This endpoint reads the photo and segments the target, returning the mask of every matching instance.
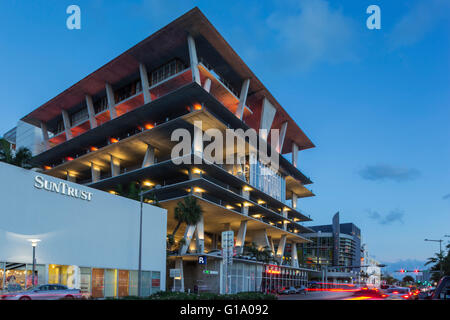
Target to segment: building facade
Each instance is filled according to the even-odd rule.
[[[72,288],[81,289],[83,294],[97,298],[137,295],[137,284],[139,264],[139,203],[98,190],[0,162],[0,193],[3,199],[0,217],[2,224],[0,231],[0,291],[7,292],[28,288],[33,285],[33,265],[32,244],[35,243],[35,268],[34,285],[49,284],[62,284]],[[146,204],[143,206],[142,235],[143,240],[142,269],[142,294],[146,295],[165,289],[166,255],[165,241],[167,216],[166,210]]]
[[[21,119],[25,123],[40,129],[42,141],[34,153],[33,162],[44,174],[93,188],[120,195],[123,186],[136,185],[144,192],[143,200],[150,203],[156,200],[168,213],[166,232],[171,234],[178,223],[175,214],[175,207],[186,198],[195,198],[203,211],[202,219],[195,225],[182,224],[174,236],[176,248],[168,253],[168,271],[166,280],[168,290],[201,290],[213,292],[233,292],[251,290],[271,291],[287,285],[298,285],[305,282],[310,269],[300,266],[297,255],[298,246],[309,241],[303,234],[313,232],[302,223],[312,219],[300,209],[299,199],[315,196],[306,186],[313,182],[299,170],[298,152],[315,146],[311,141],[200,11],[195,8],[147,38]],[[248,132],[249,128],[256,132],[257,143],[247,137],[243,137],[244,153],[235,152],[239,139],[217,147],[213,161],[205,155],[217,140],[210,135],[225,135],[230,130]],[[234,230],[234,255],[227,273],[223,272],[221,232]],[[180,140],[180,129],[194,137],[187,152],[173,154]],[[250,247],[270,251],[270,261],[261,261],[248,254]],[[261,145],[278,165],[271,166],[259,153]],[[207,257],[207,269],[198,263],[198,256]],[[217,156],[217,149],[235,159],[229,163],[224,156]],[[290,162],[284,154],[292,154]],[[230,286],[224,286],[225,281],[230,281]]]

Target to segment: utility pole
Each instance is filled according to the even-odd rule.
[[[439,242],[440,250],[439,260],[440,268],[440,277],[444,276],[443,275],[443,263],[442,254],[443,256],[442,248],[442,244],[443,240],[441,239],[437,240],[431,239],[424,239],[424,241],[435,242]]]

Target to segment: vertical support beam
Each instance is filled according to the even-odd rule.
[[[196,229],[196,252],[199,253],[204,253],[204,224],[203,215],[198,223],[197,222]]]
[[[208,77],[205,81],[204,85],[203,86],[204,90],[208,92],[208,93],[210,92],[211,84],[211,79],[209,78]]]
[[[62,115],[65,132],[66,136],[66,140],[68,140],[72,139],[72,134],[71,129],[70,118],[67,111],[66,110],[62,110]]]
[[[288,211],[287,209],[289,208],[284,207],[282,210],[282,216],[287,219],[288,217]],[[283,220],[283,230],[287,230],[287,223],[289,223],[285,220]]]
[[[292,194],[292,207],[293,209],[297,209],[297,206],[298,198],[297,194],[293,193]]]
[[[243,198],[248,199],[250,199],[250,192],[245,185],[241,190],[241,194]],[[246,215],[248,215],[249,211],[249,207],[244,205],[244,203],[242,203],[241,212]]]
[[[198,67],[198,61],[196,48],[195,43],[195,41],[191,35],[188,35],[187,39],[188,43],[189,56],[190,60],[190,64],[193,80],[193,81],[199,83],[197,84],[201,85],[200,75]]]
[[[174,278],[174,288],[172,289],[176,289],[175,286],[175,281],[180,281],[180,286],[179,290],[180,292],[184,292],[184,278],[183,265],[183,261],[181,257],[179,259],[178,257],[175,263],[175,267],[176,269],[180,269],[180,278]]]
[[[108,105],[108,109],[110,114],[110,118],[111,120],[117,117],[117,113],[115,107],[115,103],[114,92],[111,85],[108,83],[106,83],[105,86],[107,98]]]
[[[91,177],[92,183],[94,183],[100,180],[101,171],[100,168],[93,163],[91,161]]]
[[[260,130],[261,130],[260,134],[263,139],[267,141],[269,131],[270,131],[276,112],[276,108],[269,102],[267,98],[264,98],[263,101],[262,105],[262,109],[260,123]]]
[[[297,243],[293,242],[291,245],[291,265],[296,268],[300,267],[299,266],[298,257],[297,247]]]
[[[281,266],[282,262],[282,259],[284,255],[285,246],[286,242],[286,235],[282,235],[279,242],[276,255],[279,260]]]
[[[154,164],[155,162],[155,148],[149,145],[148,144],[147,149],[143,160],[142,167],[142,168],[147,167]]]
[[[244,221],[241,221],[239,230],[237,235],[236,242],[237,253],[239,254],[243,254],[245,242],[246,233],[247,225],[247,220],[242,220]]]
[[[144,104],[151,102],[151,97],[149,89],[150,88],[149,84],[148,75],[145,65],[141,63],[139,66],[140,77],[141,81],[142,88],[144,100]]]
[[[72,182],[76,182],[76,176],[68,171],[66,173],[66,177],[67,181]]]
[[[112,155],[110,155],[111,174],[112,178],[113,177],[120,175],[120,160]]]
[[[49,148],[49,137],[47,127],[45,123],[44,122],[40,122],[40,123],[44,145],[45,150],[48,150]]]
[[[95,111],[92,98],[90,95],[86,95],[85,98],[88,112],[90,124],[90,128],[92,129],[98,126],[97,121],[95,117]]]
[[[187,253],[187,249],[189,248],[191,241],[194,235],[194,233],[196,229],[196,225],[188,225],[185,231],[184,237],[185,241],[185,243],[182,247],[180,251],[180,254],[183,255]]]
[[[275,250],[274,243],[272,237],[268,237],[269,244],[270,250],[271,250],[273,255],[275,255]]]
[[[298,168],[298,154],[299,148],[297,144],[293,142],[292,145],[292,163],[294,166],[294,167]]]
[[[239,99],[239,103],[235,114],[238,118],[242,120],[243,116],[244,109],[246,104],[246,100],[247,98],[250,81],[250,79],[245,79],[242,85],[242,86]]]
[[[283,147],[286,133],[287,127],[288,122],[287,121],[283,123],[280,129],[279,139],[277,144],[276,151],[281,154]]]

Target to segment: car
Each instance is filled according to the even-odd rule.
[[[411,294],[412,301],[413,300],[417,300],[419,299],[419,295],[420,291],[416,286],[410,286]]]
[[[393,287],[388,289],[383,292],[382,297],[387,300],[412,300],[415,299],[411,297],[412,293],[409,287]]]
[[[81,290],[77,289],[70,289],[66,286],[58,284],[46,284],[31,288],[26,290],[13,292],[9,292],[0,296],[1,300],[50,300],[71,299],[82,298]]]
[[[307,292],[307,288],[304,286],[300,286],[295,288],[296,292],[294,293],[299,294],[305,294],[306,296]]]
[[[295,287],[290,287],[288,288],[284,287],[282,288],[277,292],[280,294],[295,294],[296,292],[296,291]]]
[[[362,287],[354,291],[353,295],[356,296],[365,296],[377,299],[377,298],[382,299],[386,297],[386,296],[383,290],[381,290],[375,287],[370,287],[372,288],[366,287]]]

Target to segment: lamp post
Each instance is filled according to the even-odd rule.
[[[424,239],[424,241],[435,242],[439,242],[440,250],[439,262],[440,264],[440,277],[444,276],[443,275],[443,271],[442,250],[442,244],[443,240],[441,239],[437,240],[431,239]]]
[[[29,239],[30,243],[31,241],[32,249],[32,286],[36,285],[35,284],[35,273],[36,265],[35,252],[37,244],[40,240],[41,239]]]

